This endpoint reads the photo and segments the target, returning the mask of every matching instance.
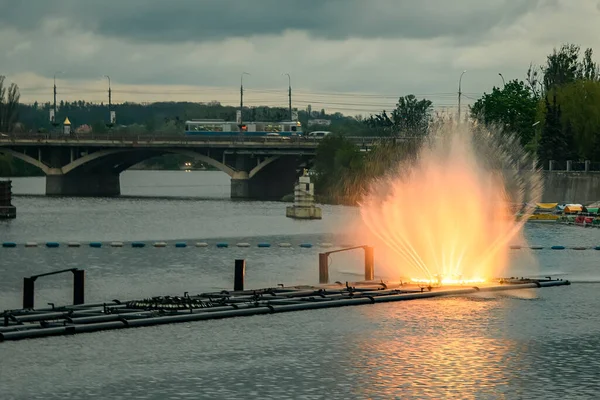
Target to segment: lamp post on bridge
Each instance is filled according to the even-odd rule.
[[[289,73],[285,73],[281,75],[283,75],[288,77],[288,90],[289,110],[289,115],[290,121],[293,121],[292,108],[292,93],[291,82],[291,78]]]
[[[103,76],[108,79],[108,100],[109,120],[109,124],[106,125],[110,128],[115,124],[116,120],[116,116],[114,111],[112,111],[112,93],[110,76],[106,75]]]
[[[458,93],[458,120],[459,124],[461,120],[461,98],[462,94],[461,87],[462,79],[463,75],[468,71],[464,69],[460,76],[459,80]]]
[[[61,74],[64,72],[62,71],[58,71],[54,73],[53,82],[54,82],[53,89],[53,109],[50,116],[50,120],[51,124],[55,127],[59,125],[59,124],[56,119],[57,113],[57,92],[56,79],[56,75]]]
[[[501,78],[503,82],[503,86],[505,86],[505,80],[502,74],[503,73],[498,73],[498,74]]]
[[[246,75],[250,76],[250,73],[244,72],[242,72],[240,79],[240,107],[239,114],[237,120],[240,131],[241,133],[243,122],[243,76]]]

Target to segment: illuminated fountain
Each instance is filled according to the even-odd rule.
[[[514,136],[498,131],[490,131],[480,126],[443,122],[432,129],[416,158],[401,162],[388,174],[374,183],[360,205],[363,228],[359,231],[363,239],[374,244],[378,251],[379,268],[383,267],[385,273],[396,276],[400,275],[416,283],[434,286],[470,283],[481,283],[504,274],[508,263],[510,242],[520,235],[522,227],[533,208],[526,206],[520,210],[525,216],[517,221],[513,205],[532,204],[540,200],[542,185],[541,173],[534,166],[536,161],[523,150]]]

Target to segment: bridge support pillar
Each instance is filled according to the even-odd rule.
[[[120,195],[120,179],[119,174],[109,173],[92,173],[88,174],[72,174],[50,175],[46,176],[46,195],[70,196],[91,197],[111,197]]]
[[[295,157],[286,157],[273,162],[250,178],[247,172],[236,172],[231,179],[231,199],[270,200],[279,201],[285,196],[293,193],[298,174],[297,169],[297,161]]]

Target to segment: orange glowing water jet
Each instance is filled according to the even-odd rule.
[[[539,200],[541,192],[541,179],[539,171],[533,168],[534,162],[523,150],[514,137],[500,132],[494,132],[473,125],[469,126],[446,122],[434,129],[414,160],[402,163],[391,173],[374,183],[359,207],[365,228],[361,230],[363,238],[377,246],[379,265],[397,275],[399,273],[417,283],[438,285],[483,282],[504,273],[508,260],[509,242],[519,235],[522,227],[533,207],[526,207],[522,210],[525,216],[518,222],[511,204],[533,203]]]

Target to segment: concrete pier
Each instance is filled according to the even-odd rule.
[[[12,183],[8,180],[0,181],[0,219],[12,219],[16,218],[16,207],[12,205]]]
[[[299,219],[322,219],[322,213],[320,208],[315,206],[314,201],[314,184],[310,182],[310,177],[305,169],[303,176],[300,177],[298,183],[295,188],[294,195],[294,205],[286,208],[286,216],[290,218]]]

